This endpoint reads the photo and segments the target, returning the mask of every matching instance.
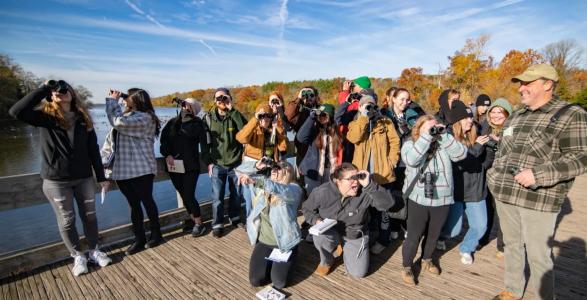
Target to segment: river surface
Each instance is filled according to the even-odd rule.
[[[0,253],[23,249],[36,245],[60,240],[57,224],[54,214],[49,203],[0,212]],[[16,121],[9,120],[0,122],[0,177],[5,176],[32,173],[39,173],[41,164],[38,129]],[[97,194],[96,206],[99,230],[103,230],[124,224],[130,223],[130,213],[127,202],[120,192],[116,190],[108,193],[105,203],[101,205]],[[157,203],[160,213],[177,207],[176,193],[170,181],[161,181],[154,184],[154,198]],[[100,147],[110,127],[106,117],[104,106],[97,106],[90,111],[94,121]],[[211,190],[209,177],[205,174],[199,177],[196,190],[196,198],[199,203],[210,202]],[[176,115],[176,110],[172,108],[157,108],[156,112],[163,124]],[[161,156],[159,152],[159,141],[156,139],[155,150],[156,155]],[[77,230],[83,235],[81,223],[77,217]]]

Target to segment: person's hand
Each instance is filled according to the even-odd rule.
[[[268,167],[268,166],[264,161],[263,163],[264,159],[262,159],[258,161],[255,164],[255,168],[259,170],[262,170]]]
[[[167,165],[174,167],[172,166],[174,166],[174,160],[173,156],[169,155],[165,157],[165,158]]]
[[[424,123],[420,128],[420,135],[424,134],[422,133],[427,133],[428,135],[430,128],[431,128],[438,125],[438,123],[434,118],[433,120],[429,120],[425,122]]]
[[[494,134],[489,134],[489,137],[494,140],[498,142],[500,141],[500,137]]]
[[[254,184],[255,182],[255,180],[250,177],[251,176],[244,174],[242,174],[238,176],[238,180],[237,181],[238,185],[243,185]]]
[[[209,177],[212,177],[213,172],[213,168],[214,164],[209,164],[208,167],[208,173]]]
[[[369,172],[365,170],[360,170],[362,171],[357,172],[357,174],[365,174],[365,178],[363,179],[358,180],[359,184],[361,184],[361,186],[366,187],[370,182],[370,176]]]
[[[486,144],[490,139],[491,138],[487,135],[483,135],[485,136],[478,136],[476,140],[476,143],[478,143],[482,145]]]
[[[112,98],[116,100],[118,100],[121,96],[122,92],[115,90],[111,90],[113,89],[109,90],[108,98]]]
[[[107,180],[108,181],[104,181],[99,183],[102,188],[106,190],[109,190],[111,185],[111,181]]]
[[[319,218],[315,221],[315,225],[322,223],[323,220],[320,218]]]
[[[516,175],[514,177],[515,181],[519,183],[521,185],[525,187],[529,187],[536,184],[536,181],[533,173],[531,169],[524,169]]]
[[[231,110],[233,106],[232,101],[233,100],[229,97],[226,101],[225,104],[226,110],[229,111]]]
[[[350,91],[350,87],[352,83],[352,81],[351,80],[347,80],[345,81],[344,82],[342,88],[343,91]]]

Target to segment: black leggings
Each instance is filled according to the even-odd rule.
[[[152,174],[142,176],[124,180],[117,180],[116,182],[120,190],[127,200],[131,209],[131,217],[133,232],[137,241],[146,241],[143,223],[144,216],[141,206],[142,201],[150,221],[150,225],[151,233],[160,234],[160,229],[158,209],[152,196],[154,175]]]
[[[199,175],[196,171],[186,171],[186,173],[169,173],[169,176],[175,188],[181,196],[183,204],[189,214],[198,219],[201,216],[200,207],[195,197],[195,192],[198,179]]]
[[[439,235],[449,213],[450,205],[446,205],[435,207],[420,205],[411,200],[408,200],[407,237],[403,244],[402,250],[403,262],[403,267],[411,267],[417,252],[420,241],[424,233],[428,231],[424,242],[424,246],[422,259],[430,259],[435,248]]]
[[[294,264],[297,254],[297,245],[292,249],[292,253],[288,261],[281,263],[275,262],[265,259],[273,251],[274,247],[266,245],[260,242],[257,242],[251,256],[249,270],[249,279],[252,286],[261,286],[271,282],[274,287],[280,289],[286,287],[288,275],[292,265]]]

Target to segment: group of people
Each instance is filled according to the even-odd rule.
[[[313,243],[321,259],[314,273],[326,277],[340,256],[349,275],[360,278],[368,275],[370,254],[379,254],[394,240],[403,235],[401,279],[408,285],[415,285],[414,264],[421,263],[422,274],[440,275],[441,267],[432,255],[435,249],[446,250],[446,241],[461,234],[465,215],[468,228],[459,247],[462,264],[473,264],[475,251],[487,243],[495,220],[499,219],[498,256],[505,257],[505,288],[495,299],[518,299],[523,296],[526,253],[535,289],[541,288],[541,298],[552,299],[554,289],[554,276],[549,237],[553,239],[556,217],[575,177],[587,170],[587,115],[582,108],[570,105],[554,96],[558,75],[551,66],[538,63],[511,80],[520,83],[521,108],[515,111],[508,100],[500,97],[494,101],[482,93],[471,107],[462,103],[458,90],[446,89],[439,97],[439,111],[434,115],[425,113],[405,88],[389,88],[380,101],[366,76],[343,82],[337,106],[322,103],[317,88],[310,86],[302,88],[295,99],[286,103],[280,93],[272,92],[249,120],[234,107],[230,89],[218,88],[214,94],[214,107],[206,113],[201,112],[201,103],[194,99],[176,99],[182,111],[163,126],[156,115],[148,93],[141,89],[129,89],[127,93],[111,90],[106,99],[106,110],[111,129],[100,150],[89,113],[81,104],[72,87],[64,81],[49,81],[17,102],[9,112],[17,118],[41,129],[43,191],[54,209],[63,241],[74,258],[73,275],[88,272],[87,259],[106,267],[112,260],[99,250],[94,197],[94,177],[105,189],[114,181],[128,201],[135,241],[125,252],[129,255],[163,243],[156,204],[152,196],[153,181],[157,168],[153,146],[160,133],[161,148],[172,183],[178,192],[190,217],[187,223],[194,238],[207,233],[194,192],[202,164],[206,166],[212,187],[212,236],[223,237],[225,225],[224,199],[227,181],[230,192],[227,211],[229,225],[244,228],[253,247],[248,276],[253,287],[271,283],[278,288],[285,287],[291,268],[299,258],[298,245],[302,240],[302,229],[297,219],[300,210],[308,227],[333,219],[337,224],[317,235],[311,235],[305,239]],[[74,198],[90,248],[88,256],[82,251],[75,226]],[[295,167],[287,162],[288,130],[294,133]],[[150,235],[146,239],[141,202],[149,217]],[[245,204],[245,220],[241,219],[241,202]],[[184,171],[171,171],[181,161]],[[415,260],[421,242],[422,248],[421,260]],[[34,108],[44,99],[40,110]]]

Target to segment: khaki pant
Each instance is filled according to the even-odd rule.
[[[554,299],[554,273],[552,251],[552,244],[549,240],[554,240],[554,230],[558,213],[543,212],[507,204],[496,199],[496,206],[505,245],[505,272],[504,277],[505,289],[520,299],[524,295],[525,277],[524,273],[526,256],[529,264],[530,272],[530,282],[534,289],[538,299]]]

